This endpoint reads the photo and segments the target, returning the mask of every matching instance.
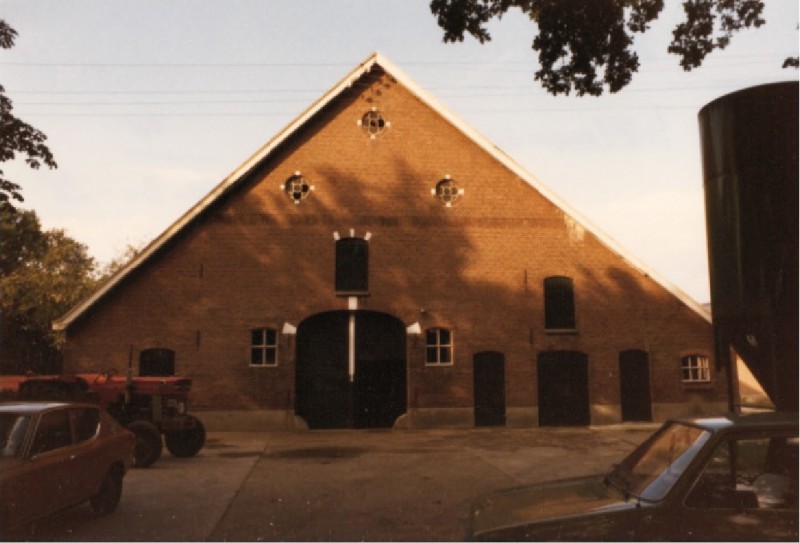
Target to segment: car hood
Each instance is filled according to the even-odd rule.
[[[539,521],[547,521],[580,514],[607,512],[635,507],[635,501],[625,502],[620,493],[604,485],[602,475],[562,480],[500,491],[481,497],[473,504],[470,521],[471,537],[479,537],[483,534],[523,524],[528,524]]]

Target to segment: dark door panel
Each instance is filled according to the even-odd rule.
[[[488,351],[478,353],[474,355],[473,381],[475,416],[475,426],[504,426],[506,421],[505,390],[505,366],[503,353]]]
[[[621,352],[619,356],[620,391],[621,412],[623,421],[652,421],[649,363],[647,352],[640,350],[627,350]]]
[[[544,426],[581,426],[590,424],[590,416],[588,386],[588,358],[586,354],[578,351],[547,351],[539,353],[537,360],[538,394],[539,398],[539,425]]]

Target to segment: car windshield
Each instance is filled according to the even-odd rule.
[[[22,414],[2,412],[0,416],[0,458],[15,457],[20,454],[22,445],[30,422],[30,417]]]
[[[648,501],[658,501],[663,499],[709,438],[711,433],[695,426],[678,423],[670,423],[662,428],[648,440],[641,445],[609,474],[609,481],[629,496],[633,496]]]

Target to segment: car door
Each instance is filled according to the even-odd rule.
[[[731,541],[758,541],[798,539],[798,502],[797,437],[790,435],[755,435],[734,436],[724,441],[717,447],[686,498],[680,524],[695,540],[709,539]]]
[[[70,418],[72,423],[74,438],[74,443],[70,450],[69,459],[71,466],[69,471],[73,486],[71,498],[76,502],[82,501],[94,495],[98,490],[108,467],[108,460],[103,457],[102,449],[98,441],[101,420],[99,408],[83,407],[70,409]]]
[[[61,409],[43,412],[36,423],[35,433],[26,458],[8,491],[14,496],[14,516],[25,521],[41,516],[67,505],[73,492],[72,481],[70,473],[69,450],[72,440],[69,420],[67,410]]]

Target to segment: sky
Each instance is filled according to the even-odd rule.
[[[121,256],[129,245],[143,248],[271,138],[373,52],[379,52],[576,210],[581,218],[610,237],[657,274],[701,303],[709,302],[709,292],[698,111],[712,100],[739,89],[777,81],[798,81],[798,70],[781,68],[785,57],[798,55],[798,1],[766,0],[765,26],[736,34],[727,50],[713,53],[698,70],[683,72],[676,56],[666,53],[672,30],[682,17],[681,1],[667,0],[665,11],[647,34],[635,36],[641,67],[630,86],[616,94],[599,97],[551,96],[533,81],[538,62],[531,46],[537,28],[517,10],[490,24],[491,41],[482,45],[469,36],[461,43],[445,44],[427,0],[0,0],[0,14],[19,34],[14,48],[0,51],[0,81],[14,105],[14,114],[44,132],[59,168],[30,170],[20,158],[1,166],[9,178],[22,186],[23,208],[35,210],[44,229],[63,229],[102,264]]]

